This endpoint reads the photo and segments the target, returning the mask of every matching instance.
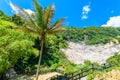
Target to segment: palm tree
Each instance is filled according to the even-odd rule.
[[[33,0],[34,6],[34,13],[32,14],[27,13],[25,10],[15,5],[14,6],[19,12],[16,13],[16,15],[21,17],[21,18],[24,22],[26,26],[22,27],[18,27],[20,28],[27,31],[35,33],[38,35],[39,35],[40,41],[40,48],[41,46],[40,51],[38,65],[38,66],[36,74],[36,80],[38,80],[39,71],[40,69],[40,65],[42,57],[44,44],[45,43],[45,39],[48,33],[49,34],[53,34],[57,32],[59,32],[65,30],[63,27],[64,23],[63,24],[64,18],[62,18],[58,19],[55,23],[52,23],[52,19],[54,14],[54,5],[52,4],[49,6],[45,8],[40,7],[42,6],[36,1],[38,0]]]

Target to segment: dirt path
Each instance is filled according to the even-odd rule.
[[[61,75],[59,73],[55,72],[51,72],[49,73],[43,74],[39,75],[39,76],[38,80],[45,80],[51,77],[57,75]],[[31,76],[31,79],[34,80],[35,80],[35,75]]]
[[[113,70],[105,74],[101,77],[96,76],[94,79],[95,80],[120,80],[120,70]]]

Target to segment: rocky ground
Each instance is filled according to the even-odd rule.
[[[69,60],[74,63],[77,64],[83,64],[85,60],[90,60],[92,62],[96,62],[100,64],[102,64],[106,62],[106,59],[110,57],[111,56],[113,56],[117,51],[119,54],[120,50],[120,44],[112,44],[98,45],[86,45],[83,43],[77,43],[71,42],[67,42],[68,44],[68,48],[64,49],[61,49],[65,54],[67,56],[68,60]]]

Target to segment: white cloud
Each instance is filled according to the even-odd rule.
[[[30,14],[31,14],[35,13],[30,9],[23,9]]]
[[[90,9],[89,5],[87,5],[83,7],[83,14],[87,14],[90,10]]]
[[[82,15],[81,19],[87,19],[89,17],[87,16],[91,9],[90,10],[90,5],[86,5],[84,6],[83,7],[82,11]]]
[[[120,27],[120,16],[113,16],[115,17],[110,17],[110,19],[106,22],[108,23],[101,25],[104,27],[110,26],[115,27]]]
[[[87,15],[83,15],[81,19],[87,19],[89,17]]]
[[[17,14],[20,12],[19,8],[10,1],[9,4],[12,9],[12,13],[13,11],[16,15]],[[23,9],[30,14],[35,13],[30,9]]]
[[[13,11],[12,12],[14,11],[16,14],[20,11],[19,10],[10,0],[9,4]]]

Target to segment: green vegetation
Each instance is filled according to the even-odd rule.
[[[39,57],[38,53],[40,52],[38,51],[40,47],[38,43],[39,43],[40,39],[39,39],[38,35],[33,34],[31,33],[27,33],[23,31],[18,29],[14,29],[17,24],[7,21],[5,20],[7,19],[0,19],[0,41],[1,39],[0,46],[0,74],[1,74],[0,76],[9,68],[12,66],[17,67],[17,69],[15,68],[17,71],[17,72],[26,71],[31,71],[31,70],[36,68],[37,62]],[[44,55],[43,56],[42,63],[43,67],[47,66],[46,67],[52,66],[51,65],[59,63],[63,55],[60,55],[63,53],[59,49],[66,46],[66,44],[62,37],[58,35],[54,36],[52,35],[48,35],[45,41],[47,44],[45,46],[45,50],[46,50]],[[7,15],[6,17],[8,17]]]
[[[95,44],[104,44],[109,42],[112,41],[112,40],[118,38],[116,37],[120,35],[120,33],[119,28],[107,27],[93,27],[79,28],[67,27],[65,32],[61,34],[65,40],[70,41],[77,42],[84,41],[85,39],[85,43],[90,45]]]
[[[11,17],[6,15],[7,14],[3,14],[5,13],[0,10],[0,19],[7,20],[5,21],[10,21],[11,19]]]
[[[0,19],[0,26],[8,27],[11,28],[9,27],[13,28],[11,27],[16,25],[15,24],[11,22],[4,20]]]
[[[116,53],[115,55],[110,57],[110,58],[107,59],[107,63],[111,64],[112,65],[120,66],[119,62],[120,64],[120,54]]]
[[[120,28],[106,27],[90,27],[82,28],[66,27],[65,31],[61,33],[55,33],[63,30],[65,30],[61,27],[63,27],[63,23],[64,18],[61,18],[57,20],[53,25],[52,22],[51,24],[54,13],[54,6],[52,5],[44,9],[34,0],[35,9],[36,11],[35,15],[30,16],[30,15],[23,10],[24,9],[19,8],[25,17],[18,15],[9,16],[5,15],[1,10],[0,13],[0,77],[1,79],[1,75],[5,73],[9,68],[14,67],[15,69],[18,73],[27,72],[31,72],[34,70],[36,70],[37,66],[38,60],[42,60],[38,62],[40,63],[41,61],[41,73],[47,71],[45,72],[50,71],[53,69],[59,69],[64,71],[64,73],[70,73],[74,72],[77,73],[81,71],[82,70],[80,69],[85,70],[91,67],[92,64],[95,64],[96,68],[97,67],[101,66],[96,63],[91,63],[90,61],[85,61],[85,64],[83,64],[77,65],[72,63],[67,60],[65,55],[59,49],[67,47],[66,41],[71,41],[78,42],[85,41],[85,43],[90,45],[97,44],[105,44],[110,42],[114,40],[114,39],[118,40],[119,43],[120,41]],[[119,69],[120,67],[119,62],[120,64],[120,54],[116,54],[108,59],[106,63],[113,65],[117,65],[113,67],[104,71],[96,71],[88,76],[88,80],[89,80],[93,79],[96,74],[98,74],[103,75],[101,74],[115,68]],[[54,35],[49,35],[47,34],[52,34],[54,33],[56,34]],[[42,52],[40,53],[40,51],[44,51]],[[42,49],[44,50],[39,50]],[[39,57],[40,54],[40,58]]]
[[[1,21],[0,26],[0,74],[2,73],[10,67],[14,65],[18,60],[18,59],[28,57],[28,59],[30,55],[34,53],[38,54],[36,53],[38,52],[37,49],[33,48],[32,46],[34,45],[34,41],[35,37],[28,34],[24,32],[20,31],[18,31],[11,29],[11,26],[13,26],[13,23],[7,22],[9,21],[0,20]],[[27,36],[24,36],[25,35]]]
[[[61,51],[60,52],[60,48],[62,48],[66,47],[66,43],[65,42],[62,38],[62,37],[57,36],[53,35],[49,35],[48,37],[47,35],[46,42],[47,44],[45,46],[45,53],[43,55],[41,63],[41,73],[45,73],[43,72],[47,71],[51,71],[51,69],[54,69],[58,67],[60,62],[64,61],[62,60],[68,61],[64,59],[65,57]],[[22,72],[20,71],[27,73],[25,72],[29,72],[29,73],[36,70],[39,57],[39,55],[33,56],[35,55],[32,55],[28,58],[30,59],[25,60],[21,59],[23,60],[20,59],[15,65],[18,69],[17,68],[18,73],[19,71]],[[39,49],[39,45],[38,43],[39,39],[37,38],[35,39],[35,43],[34,47],[38,50]],[[42,70],[46,70],[44,71]]]

